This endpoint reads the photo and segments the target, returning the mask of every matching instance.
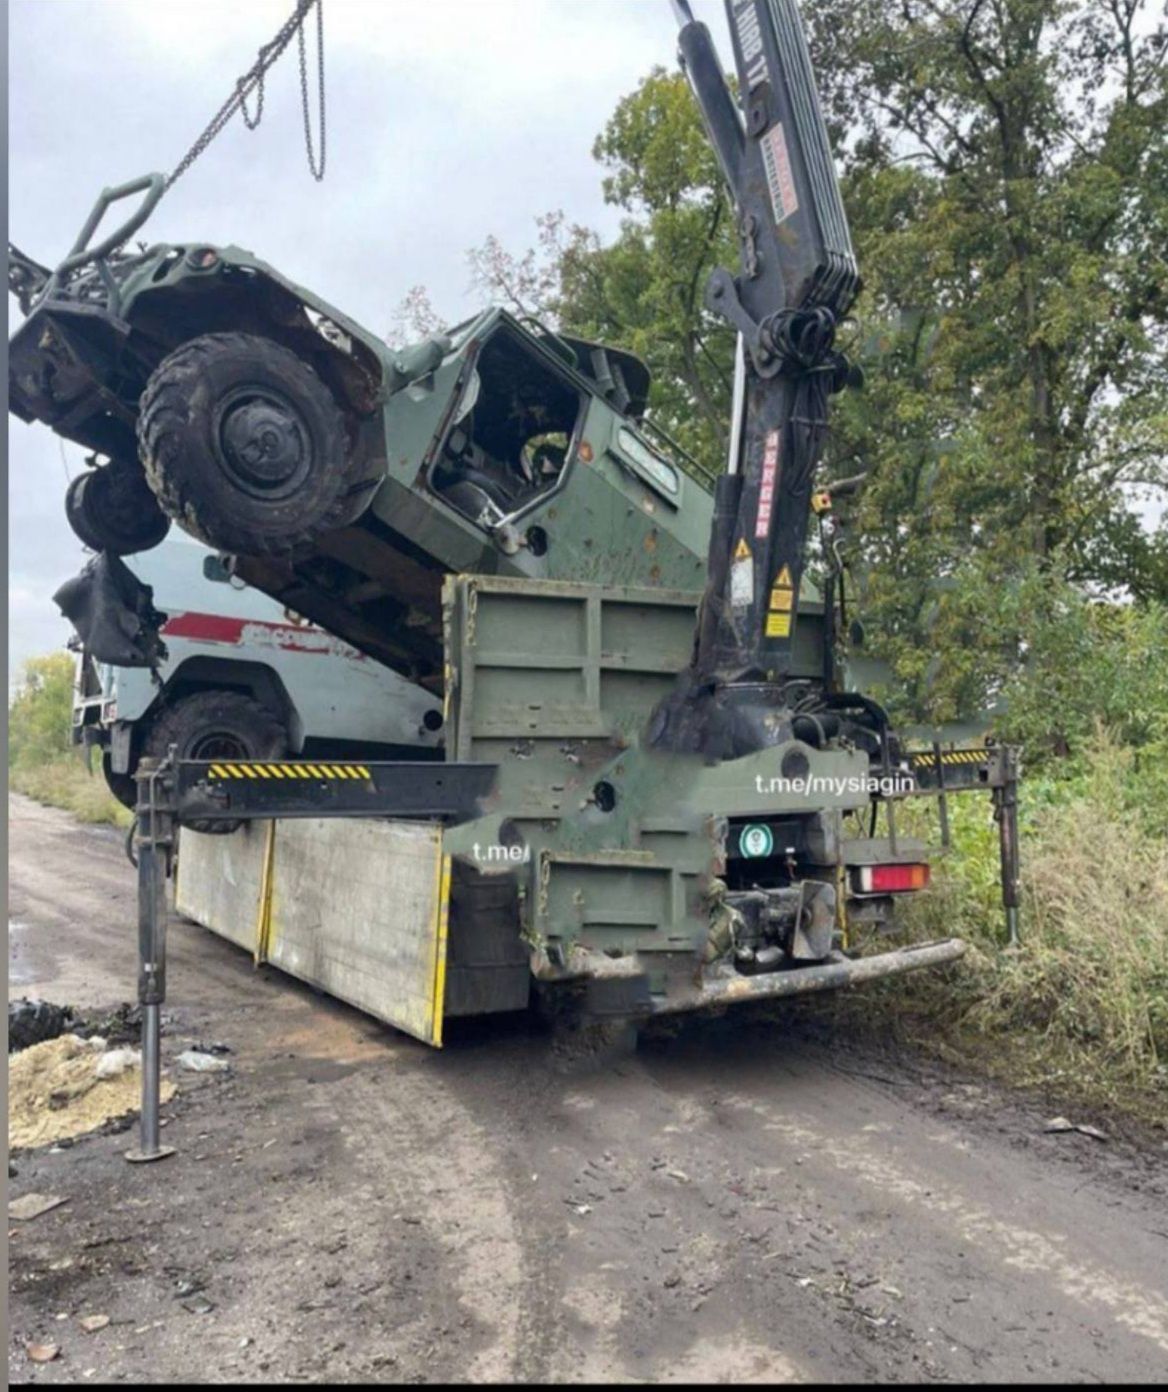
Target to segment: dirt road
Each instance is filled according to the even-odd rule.
[[[566,1055],[524,1019],[463,1030],[438,1054],[298,986],[192,924],[172,924],[166,1057],[194,1039],[230,1044],[233,1072],[208,1079],[182,1073],[164,1137],[178,1154],[152,1167],[126,1165],[127,1134],[92,1136],[67,1149],[19,1154],[10,1197],[35,1189],[68,1196],[68,1204],[28,1224],[10,1223],[12,1380],[585,1380],[1163,1380],[1168,1372],[1168,1152],[1041,1132],[1046,1113],[922,1065],[815,1041],[804,1025],[727,1017],[598,1061]],[[17,798],[10,802],[11,990],[84,1006],[127,999],[134,980],[133,879],[117,838]],[[27,1343],[57,1342],[56,1362],[29,1363]],[[108,1314],[108,1327],[87,1335],[79,1318]]]

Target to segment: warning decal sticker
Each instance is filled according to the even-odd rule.
[[[755,539],[765,539],[769,534],[772,516],[779,452],[779,431],[773,430],[767,434],[764,448],[763,467],[755,529]]]
[[[776,223],[780,225],[798,210],[799,203],[791,168],[788,150],[782,123],[778,122],[764,134],[759,143]]]
[[[789,566],[785,564],[781,569],[770,592],[765,629],[765,637],[789,637],[794,606],[795,592]]]
[[[743,559],[735,559],[732,565],[730,575],[730,596],[732,609],[745,609],[754,602],[754,561],[748,549]]]

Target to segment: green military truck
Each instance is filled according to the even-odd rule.
[[[442,698],[446,739],[441,778],[425,766],[187,761],[156,774],[148,796],[163,823],[241,819],[257,823],[229,837],[184,839],[178,878],[178,905],[283,967],[437,1044],[444,1016],[518,1008],[536,984],[599,1013],[643,1015],[833,987],[955,960],[959,940],[859,954],[857,929],[890,930],[896,901],[927,886],[927,848],[895,833],[895,800],[913,793],[993,784],[1008,810],[1013,764],[986,751],[909,751],[876,701],[849,688],[836,573],[818,590],[803,573],[810,516],[830,517],[831,496],[815,483],[830,396],[852,380],[833,333],[860,287],[794,0],[727,0],[740,89],[731,94],[707,32],[680,2],[682,56],[740,216],[742,273],[715,272],[706,299],[739,333],[731,457],[714,490],[645,417],[649,375],[633,355],[492,311],[401,353],[244,250],[198,244],[117,251],[164,190],[160,175],[105,193],[65,264],[52,273],[23,258],[17,272],[28,317],[10,344],[11,408],[93,448],[104,460],[68,502],[79,523],[115,554],[151,544],[170,520],[224,554],[231,571]],[[89,608],[119,607],[119,630],[152,647],[148,603],[94,576]],[[146,195],[138,214],[95,249],[87,245],[106,206],[135,191]],[[143,835],[162,847],[153,815]]]

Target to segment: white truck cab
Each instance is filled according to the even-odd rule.
[[[174,531],[160,546],[126,560],[135,575],[153,590],[153,605],[167,616],[161,632],[167,655],[157,671],[96,663],[82,647],[78,653],[73,720],[73,742],[100,751],[110,790],[130,807],[135,800],[133,773],[142,755],[161,757],[172,744],[186,758],[262,759],[304,754],[314,757],[417,758],[424,750],[441,751],[443,712],[438,698],[229,574],[216,554]]]

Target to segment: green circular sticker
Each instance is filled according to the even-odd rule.
[[[742,855],[747,858],[764,858],[772,853],[774,844],[772,832],[769,827],[763,824],[750,824],[742,829],[739,839],[739,848]]]

